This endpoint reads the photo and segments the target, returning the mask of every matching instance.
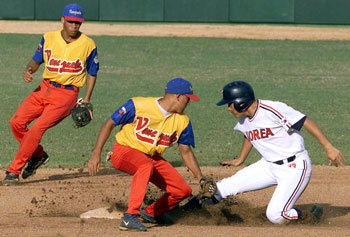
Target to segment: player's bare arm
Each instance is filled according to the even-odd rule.
[[[93,76],[89,74],[87,74],[86,81],[86,88],[85,97],[83,98],[83,102],[88,103],[90,103],[90,99],[96,82],[97,76]],[[91,110],[89,110],[92,120],[93,118],[93,111]]]
[[[104,146],[111,133],[111,132],[115,126],[113,120],[109,118],[105,122],[102,127],[99,133],[97,141],[94,149],[93,150],[92,154],[88,162],[88,167],[89,173],[92,177],[93,176],[97,174],[99,170],[101,158],[101,153]]]
[[[306,118],[306,119],[303,126],[304,126],[306,130],[318,140],[325,150],[329,161],[329,165],[335,164],[333,165],[338,166],[339,163],[341,167],[342,166],[345,166],[345,158],[343,154],[335,147],[333,146],[319,127],[312,119],[308,118]]]
[[[40,64],[36,62],[36,61],[32,59],[27,65],[24,71],[22,76],[24,81],[27,82],[32,82],[33,79],[32,74],[35,73],[38,69],[40,65]]]
[[[252,145],[249,140],[244,137],[244,138],[241,150],[240,155],[232,160],[220,162],[220,165],[227,166],[238,166],[242,164],[245,160],[250,152],[252,148]]]
[[[84,99],[83,97],[83,102],[90,102],[90,99],[96,82],[97,76],[93,76],[89,74],[87,74],[86,81],[86,91]]]
[[[182,158],[185,163],[185,164],[195,176],[199,181],[203,176],[200,169],[197,161],[190,146],[188,145],[184,145],[179,143],[178,147]]]

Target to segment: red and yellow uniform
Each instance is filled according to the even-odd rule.
[[[94,41],[82,33],[75,41],[68,43],[61,37],[61,30],[45,33],[32,59],[39,64],[45,63],[42,83],[24,100],[10,120],[10,124],[14,135],[21,144],[14,159],[7,171],[16,174],[20,174],[23,167],[29,159],[43,156],[43,147],[39,144],[45,131],[49,128],[56,125],[70,114],[70,110],[76,105],[79,89],[84,85],[87,73],[96,77],[99,67],[97,56],[97,49]],[[36,120],[30,128],[26,127],[34,120]]]
[[[83,32],[77,40],[68,44],[65,42],[61,35],[61,30],[57,30],[45,33],[33,58],[36,61],[40,63],[45,63],[45,68],[43,74],[43,78],[64,85],[72,85],[77,87],[81,87],[85,84],[86,73],[93,75],[97,75],[98,68],[97,53],[97,49],[93,40],[87,37]]]
[[[174,208],[177,204],[190,195],[192,191],[190,187],[174,167],[161,156],[166,149],[176,143],[193,146],[194,148],[194,138],[191,123],[189,119],[186,115],[177,113],[168,113],[158,104],[158,98],[148,97],[150,98],[138,97],[131,99],[117,110],[111,117],[116,125],[122,124],[121,130],[116,135],[116,142],[113,148],[113,153],[111,157],[111,162],[116,169],[123,171],[133,176],[127,213],[132,214],[138,214],[146,192],[148,183],[151,182],[167,192],[161,198],[146,208],[146,212],[156,217]]]

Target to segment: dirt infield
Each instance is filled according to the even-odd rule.
[[[121,220],[95,219],[83,220],[79,218],[80,214],[89,210],[117,204],[121,210],[125,210],[127,203],[131,180],[130,176],[110,168],[104,168],[97,177],[89,177],[86,169],[42,169],[33,177],[16,186],[0,186],[1,217],[0,222],[0,236],[116,236],[126,234],[118,229]],[[303,210],[308,210],[315,202],[324,208],[324,216],[318,225],[306,224],[292,224],[285,226],[274,225],[268,222],[265,216],[265,210],[274,189],[274,187],[263,190],[241,194],[224,202],[206,209],[185,212],[180,209],[176,209],[170,213],[176,223],[171,226],[163,227],[146,224],[150,229],[142,235],[154,236],[234,236],[266,236],[350,236],[350,207],[349,203],[350,183],[350,167],[341,168],[318,166],[313,169],[313,175],[309,185],[297,203],[298,207]],[[217,180],[229,176],[236,172],[239,168],[223,167],[203,167],[203,173],[213,175]],[[194,193],[198,193],[198,186],[191,174],[184,168],[178,168],[178,170],[190,184]],[[162,194],[152,183],[148,190],[145,204],[157,198]],[[1,172],[0,180],[5,176]],[[127,232],[130,235],[140,235]],[[185,201],[180,203],[181,207]]]
[[[122,211],[126,209],[130,187],[131,177],[111,168],[103,168],[97,177],[89,177],[86,169],[43,169],[38,170],[36,175],[16,186],[0,186],[0,236],[117,236],[121,235],[138,236],[142,233],[120,232],[118,228],[121,220],[93,219],[83,220],[79,218],[80,214],[89,210],[106,206],[112,206],[117,204]],[[274,187],[258,191],[241,194],[228,199],[216,206],[200,210],[184,212],[179,208],[170,213],[175,221],[174,225],[166,227],[147,225],[150,229],[142,236],[304,236],[350,236],[350,167],[340,168],[321,166],[314,166],[310,184],[296,204],[301,210],[308,210],[315,202],[324,208],[324,215],[320,223],[314,225],[306,223],[302,224],[274,225],[267,221],[264,212],[273,192]],[[148,36],[187,37],[209,37],[228,38],[298,40],[350,40],[350,28],[316,28],[296,26],[236,25],[172,24],[159,24],[141,25],[84,23],[81,30],[89,35]],[[61,28],[61,23],[46,22],[0,21],[0,33],[14,33],[41,34],[47,31]],[[240,168],[222,167],[202,167],[203,173],[218,179],[230,176]],[[190,184],[194,193],[198,193],[198,186],[191,174],[184,168],[177,169]],[[145,203],[149,203],[162,194],[156,187],[150,184]],[[4,170],[0,170],[0,179],[4,179]]]

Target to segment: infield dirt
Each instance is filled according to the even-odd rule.
[[[268,222],[264,213],[275,187],[238,195],[210,208],[185,212],[178,208],[170,213],[176,223],[172,226],[164,227],[147,224],[149,228],[146,233],[124,232],[119,231],[120,220],[94,219],[83,220],[79,218],[80,214],[89,210],[106,206],[116,206],[122,211],[126,209],[130,187],[132,177],[110,168],[103,168],[97,177],[89,177],[86,168],[74,169],[39,169],[36,175],[15,186],[0,186],[0,236],[140,236],[202,236],[350,236],[350,167],[340,168],[324,166],[314,166],[310,183],[296,204],[301,209],[307,211],[314,203],[324,208],[324,215],[319,224],[307,224],[274,225]],[[174,24],[128,25],[84,23],[81,30],[88,35],[147,36],[186,37],[207,37],[230,38],[263,39],[317,40],[350,40],[350,28],[316,28],[296,26],[234,25]],[[0,33],[14,33],[41,34],[47,31],[61,28],[61,23],[46,22],[0,21]],[[202,167],[203,174],[212,176],[217,180],[230,176],[242,168],[222,167]],[[191,173],[182,167],[177,169],[191,186],[195,195],[198,191],[198,185]],[[163,193],[150,183],[145,201],[146,205]],[[0,179],[4,179],[4,170],[0,170]],[[186,200],[179,205],[184,204]]]

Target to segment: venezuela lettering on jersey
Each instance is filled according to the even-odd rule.
[[[256,129],[249,131],[246,132],[246,138],[250,141],[258,140],[268,138],[270,136],[274,136],[274,135],[270,128],[264,128],[260,129]]]
[[[52,51],[51,49],[45,49],[44,51],[47,57],[47,65],[46,67],[49,72],[68,73],[80,73],[83,69],[82,63],[81,62],[79,58],[75,61],[69,61],[53,58],[55,57],[51,57]]]
[[[153,129],[149,127],[147,127],[149,123],[150,119],[146,117],[136,117],[137,123],[135,129],[135,135],[138,140],[152,145],[155,143],[157,135],[160,131]],[[169,146],[177,141],[177,131],[174,131],[173,134],[167,134],[162,132],[159,136],[155,146],[159,146],[158,145],[169,147]]]

